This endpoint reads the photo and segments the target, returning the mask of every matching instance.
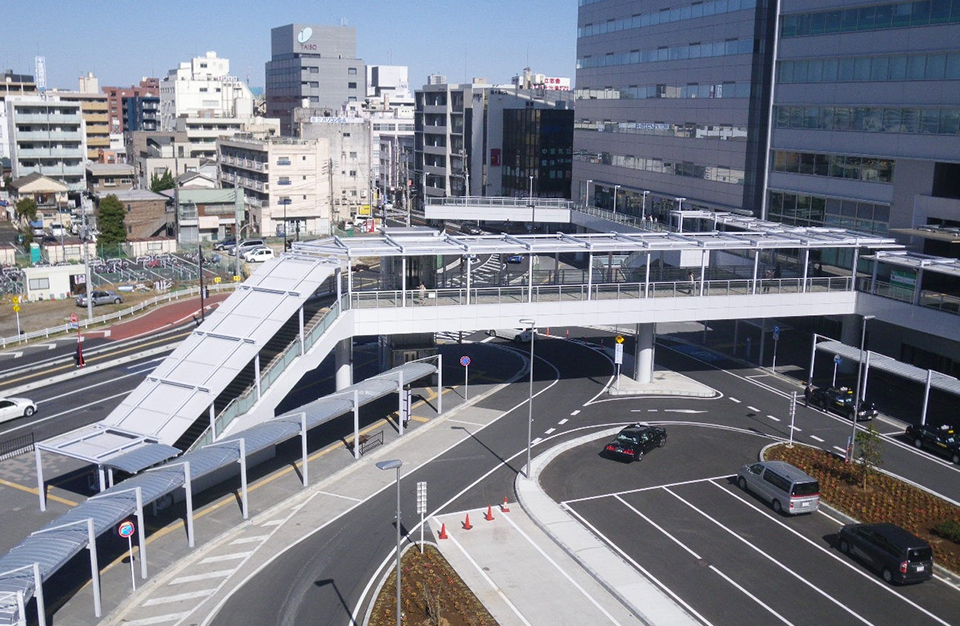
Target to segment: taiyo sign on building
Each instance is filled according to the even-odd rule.
[[[313,35],[313,29],[308,26],[299,30],[296,36],[299,50],[304,51],[316,51],[318,48],[315,43],[309,43]]]

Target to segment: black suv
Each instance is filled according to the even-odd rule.
[[[928,425],[915,426],[911,425],[906,428],[905,436],[918,448],[924,448],[943,455],[949,457],[953,463],[960,464],[960,440],[954,427],[949,425],[934,426]]]
[[[814,389],[811,395],[811,403],[819,408],[830,411],[848,419],[854,414],[854,391],[846,387],[822,387]],[[857,421],[868,421],[876,417],[878,413],[872,402],[862,401],[859,406]]]
[[[917,537],[900,527],[889,523],[876,524],[849,524],[842,527],[837,540],[837,544],[841,552],[855,556],[880,573],[883,579],[889,583],[917,583],[931,578],[933,573],[933,558],[931,546],[925,541]]]
[[[656,447],[662,447],[666,444],[667,433],[664,428],[640,423],[636,423],[623,429],[617,434],[616,438],[605,445],[602,454],[614,458],[628,461],[641,460],[646,452]]]

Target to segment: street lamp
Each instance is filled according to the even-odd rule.
[[[687,199],[684,197],[676,197],[675,199],[678,204],[678,232],[683,232],[683,226],[682,205],[683,201]]]
[[[396,563],[396,576],[397,580],[396,595],[396,625],[401,626],[401,544],[400,521],[400,469],[402,465],[402,461],[398,459],[378,462],[375,465],[382,470],[387,470],[396,469],[397,500],[396,509],[396,540],[397,544]]]
[[[873,315],[864,315],[862,319],[862,329],[858,367],[857,372],[856,395],[854,399],[854,403],[852,419],[852,431],[850,443],[850,452],[848,462],[853,462],[854,458],[856,429],[860,403],[861,381],[863,363],[864,359],[865,341],[867,322],[876,317]]]
[[[617,202],[618,190],[620,189],[621,185],[614,185],[613,204],[613,213],[616,213]]]
[[[284,247],[284,251],[288,250],[287,231],[287,220],[286,215],[287,207],[291,202],[290,197],[285,197],[280,200],[280,202],[283,206],[283,225]]]
[[[594,182],[593,179],[588,179],[586,182],[586,191],[585,193],[584,204],[589,207],[590,191],[590,185]]]
[[[527,437],[526,468],[524,474],[526,478],[530,478],[532,434],[532,407],[533,391],[534,369],[534,350],[535,320],[527,318],[518,320],[521,324],[528,325],[530,329],[530,363],[529,382],[528,405],[528,428]]]
[[[641,217],[643,221],[645,218],[645,203],[647,195],[650,193],[648,190],[644,190],[643,192],[642,190],[642,204]]]

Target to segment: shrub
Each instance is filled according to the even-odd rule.
[[[939,536],[954,542],[960,544],[960,522],[950,519],[937,524],[934,529]]]

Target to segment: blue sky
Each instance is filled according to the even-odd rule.
[[[357,28],[357,54],[368,64],[409,65],[411,87],[420,87],[430,73],[445,74],[450,82],[462,82],[476,76],[495,82],[507,82],[528,64],[537,73],[575,78],[577,0],[424,0],[410,1],[360,0],[338,3],[296,0],[285,2],[223,0],[142,2],[138,0],[13,0],[0,9],[0,71],[11,69],[16,73],[34,74],[34,55],[46,56],[48,86],[76,90],[78,76],[93,71],[102,85],[123,86],[137,83],[143,75],[162,77],[179,63],[212,50],[231,61],[231,72],[256,87],[263,85],[264,65],[270,54],[270,28],[294,22],[327,25],[347,24]]]

